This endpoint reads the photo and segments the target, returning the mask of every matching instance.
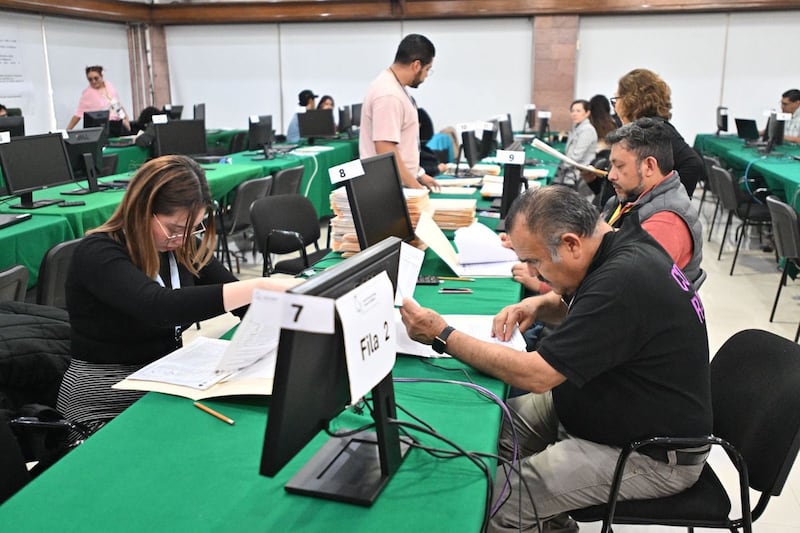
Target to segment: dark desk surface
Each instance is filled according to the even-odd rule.
[[[320,434],[274,478],[261,477],[258,472],[269,398],[210,399],[207,403],[237,421],[231,427],[193,407],[189,399],[150,393],[0,507],[0,524],[14,524],[14,531],[149,531],[366,531],[477,531],[481,524],[486,487],[485,477],[468,459],[437,459],[413,449],[371,509],[285,493],[283,485],[329,437]],[[472,391],[460,386],[435,383],[397,383],[395,387],[397,402],[467,450],[495,453],[500,417],[500,408]],[[418,287],[415,299],[446,313],[491,313],[519,297],[519,286],[509,279],[474,281],[475,294],[444,297],[428,287]],[[506,386],[451,359],[434,360],[443,370],[417,358],[399,356],[393,376],[461,380],[472,380],[502,396]],[[332,424],[332,430],[358,427],[368,422],[366,416],[347,411]],[[425,273],[445,272],[446,267],[428,251],[424,268]],[[428,445],[442,447],[430,437],[419,437]]]

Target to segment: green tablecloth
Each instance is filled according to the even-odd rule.
[[[775,147],[771,154],[767,155],[760,154],[756,148],[744,146],[743,141],[736,136],[726,135],[719,136],[708,134],[696,135],[694,146],[701,154],[718,156],[725,165],[732,168],[740,176],[746,174],[750,177],[761,176],[772,191],[782,197],[796,209],[800,211],[800,162],[789,156],[800,156],[800,146],[793,144],[786,144]]]
[[[486,487],[485,476],[467,459],[440,460],[413,449],[371,509],[285,493],[283,486],[329,437],[321,433],[273,479],[258,475],[269,398],[212,399],[206,402],[237,422],[231,427],[193,407],[189,399],[150,393],[0,507],[0,523],[13,525],[14,531],[139,531],[349,531],[358,532],[478,531],[483,516]],[[396,383],[396,402],[466,449],[494,453],[501,412],[497,406],[464,387],[435,383]],[[509,279],[501,280],[479,280],[471,284],[475,294],[444,297],[426,287],[417,287],[416,299],[443,312],[490,313],[519,297],[519,286]],[[394,377],[471,380],[503,396],[506,386],[451,359],[435,360],[440,369],[421,359],[399,356],[394,369]],[[369,422],[368,416],[347,412],[332,423],[333,430],[358,427]],[[446,272],[444,265],[428,251],[424,272]],[[420,437],[428,446],[444,447],[430,437]]]
[[[49,248],[56,244],[74,238],[75,234],[67,220],[63,217],[34,215],[28,220],[0,230],[0,270],[7,268],[16,264],[24,265],[29,271],[29,288],[35,285],[38,279],[39,267],[42,259]]]

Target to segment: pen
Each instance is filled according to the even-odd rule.
[[[231,425],[235,424],[234,420],[205,405],[198,402],[194,402],[194,406],[219,419]]]
[[[472,290],[468,288],[443,288],[438,291],[441,294],[472,294]]]
[[[472,278],[460,277],[453,277],[439,276],[437,277],[441,280],[452,281],[456,281],[471,282],[476,281]]]

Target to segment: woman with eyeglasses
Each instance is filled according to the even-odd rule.
[[[110,389],[112,385],[144,366],[181,347],[181,331],[194,323],[230,312],[242,317],[255,288],[283,291],[299,282],[293,279],[263,278],[239,281],[214,257],[215,235],[211,194],[203,170],[191,158],[170,155],[151,160],[143,165],[132,179],[120,204],[106,223],[88,232],[75,250],[65,285],[67,308],[70,316],[72,361],[62,381],[56,408],[69,420],[80,423],[92,433],[142,396],[142,392]]]
[[[77,109],[67,125],[67,130],[73,129],[82,118],[85,112],[109,110],[109,120],[121,120],[125,130],[130,130],[129,118],[120,101],[117,91],[111,82],[104,80],[102,65],[86,66],[85,72],[89,85],[82,93]]]
[[[699,180],[706,183],[707,175],[704,163],[700,156],[684,139],[669,121],[672,116],[671,91],[667,83],[655,73],[647,69],[639,68],[630,71],[619,79],[616,97],[610,98],[615,111],[624,125],[640,118],[647,117],[660,119],[666,124],[671,135],[673,148],[674,168],[679,174],[681,182],[691,197]]]

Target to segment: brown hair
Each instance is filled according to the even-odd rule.
[[[87,66],[85,69],[85,74],[88,76],[89,73],[93,71],[98,73],[102,78],[103,74],[103,67],[99,65],[96,65],[92,66]]]
[[[142,165],[130,182],[122,201],[106,223],[86,233],[106,233],[119,242],[124,242],[133,263],[148,276],[153,277],[157,274],[159,263],[158,253],[151,230],[155,214],[171,215],[181,209],[190,213],[183,233],[188,236],[192,233],[196,213],[207,211],[206,231],[199,246],[196,239],[187,237],[175,252],[177,260],[194,275],[210,261],[213,255],[216,235],[212,206],[213,202],[205,175],[201,167],[187,156],[167,155],[149,161]]]
[[[631,121],[644,117],[660,117],[666,120],[671,119],[671,92],[668,84],[652,71],[645,69],[635,69],[622,76],[618,83],[618,94],[617,108],[621,117]]]

